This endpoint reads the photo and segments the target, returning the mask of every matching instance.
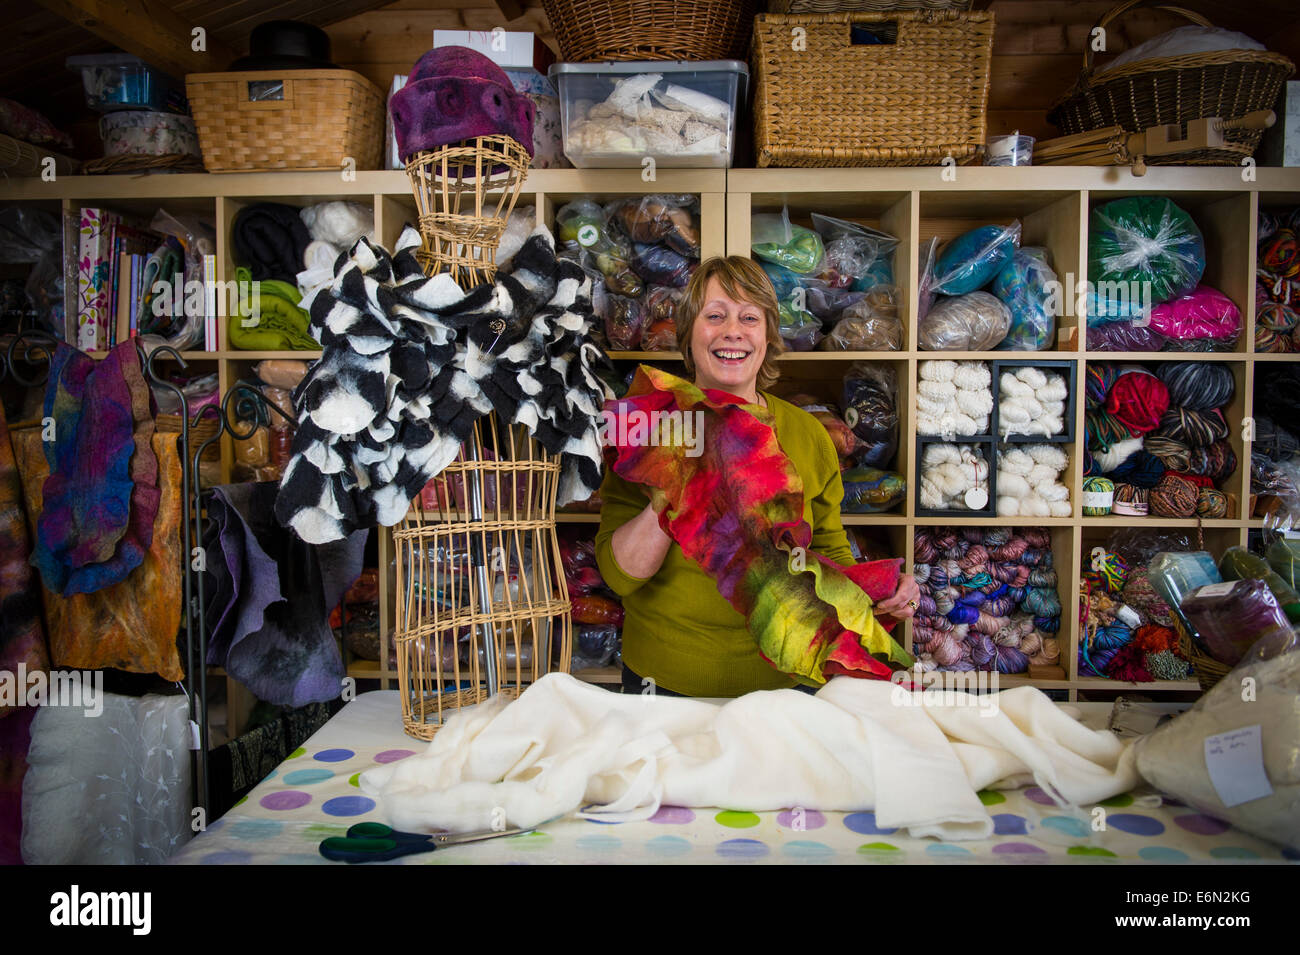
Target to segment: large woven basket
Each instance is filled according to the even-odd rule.
[[[774,14],[828,13],[845,12],[884,12],[906,10],[950,10],[969,11],[973,0],[768,0],[767,11]]]
[[[626,0],[543,0],[542,4],[560,46],[563,61],[572,62],[659,60],[710,60],[745,59],[756,6],[755,0],[639,0],[635,4]]]
[[[383,144],[385,104],[381,91],[360,74],[345,70],[294,70],[277,72],[233,72],[188,75],[186,85],[206,168],[210,173],[261,169],[304,170],[325,168],[366,170],[378,168]],[[277,82],[284,84],[277,99],[258,99],[259,91],[274,90]]]
[[[1189,54],[1138,61],[1098,74],[1094,67],[1092,46],[1085,46],[1083,69],[1072,89],[1050,109],[1047,119],[1068,135],[1117,126],[1130,133],[1212,117],[1234,120],[1254,111],[1273,109],[1286,79],[1295,71],[1288,57],[1264,51],[1228,50]],[[1149,164],[1236,165],[1256,150],[1263,130],[1226,128],[1224,148],[1193,150],[1145,159]],[[1124,0],[1101,17],[1096,26],[1103,29],[1136,6],[1149,5],[1149,0]],[[1199,14],[1175,7],[1161,7],[1204,27],[1212,24]]]
[[[977,159],[984,143],[994,27],[993,13],[937,12],[848,13],[817,15],[760,15],[755,18],[753,55],[755,152],[757,166],[862,166],[939,164],[949,157],[961,165]],[[893,36],[893,43],[853,45],[850,32],[856,23],[878,28]],[[796,49],[791,37],[802,38],[803,48]]]

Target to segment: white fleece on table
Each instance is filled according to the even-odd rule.
[[[995,825],[976,794],[981,789],[1022,785],[1032,780],[1063,805],[1085,805],[1126,791],[1138,782],[1129,745],[1110,733],[1086,729],[1034,688],[1020,686],[1000,693],[994,707],[962,694],[941,706],[920,705],[920,696],[881,681],[836,677],[814,697],[794,690],[757,691],[720,705],[691,699],[616,694],[558,673],[540,679],[513,703],[497,699],[456,714],[423,754],[362,773],[361,789],[379,798],[391,826],[408,831],[487,829],[503,815],[511,825],[530,826],[580,810],[598,819],[646,819],[662,805],[765,811],[796,807],[829,811],[874,810],[879,826],[906,828],[912,836],[962,840],[989,838]]]

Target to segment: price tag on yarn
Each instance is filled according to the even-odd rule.
[[[988,492],[982,488],[970,488],[965,492],[964,499],[966,506],[971,510],[982,510],[987,506],[988,500]]]
[[[189,725],[191,738],[190,749],[198,752],[201,748],[201,737],[199,725],[193,720],[189,720]]]
[[[1265,773],[1263,764],[1261,726],[1255,725],[1204,738],[1206,767],[1215,790],[1226,807],[1231,807],[1271,795],[1273,790]]]

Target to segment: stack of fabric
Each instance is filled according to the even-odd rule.
[[[1300,207],[1287,210],[1272,211],[1260,210],[1257,226],[1257,244],[1255,351],[1269,353],[1287,353],[1300,351],[1300,244],[1297,240],[1297,233],[1300,228]]]
[[[913,572],[921,588],[920,607],[914,619],[913,645],[923,668],[953,670],[996,670],[1002,673],[1024,673],[1030,664],[1055,665],[1059,659],[1057,640],[1061,610],[1049,531],[1045,528],[967,528],[919,528],[915,539]]]
[[[1226,516],[1229,502],[1221,487],[1236,470],[1238,460],[1230,444],[1226,410],[1236,390],[1232,369],[1215,362],[1173,362],[1160,365],[1155,372],[1141,366],[1089,364],[1085,382],[1087,449],[1084,462],[1084,476],[1105,475],[1115,483],[1113,511],[1118,514],[1216,518]]]
[[[600,484],[600,413],[607,391],[595,372],[609,360],[591,338],[590,282],[577,264],[556,258],[550,232],[540,226],[514,258],[513,271],[465,293],[446,272],[426,278],[415,257],[420,235],[408,227],[391,255],[363,238],[335,264],[335,279],[312,303],[312,330],[324,352],[295,393],[300,418],[276,507],[277,518],[310,544],[339,540],[357,528],[395,525],[406,515],[411,499],[455,458],[478,420],[494,410],[501,422],[523,425],[547,450],[563,458],[557,504],[584,499]]]

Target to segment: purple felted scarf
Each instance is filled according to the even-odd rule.
[[[149,549],[160,498],[157,458],[152,449],[153,425],[150,390],[145,382],[134,341],[118,345],[100,362],[62,343],[55,352],[45,399],[45,417],[53,421],[55,439],[42,442],[50,472],[43,489],[44,509],[40,518],[33,564],[39,568],[46,587],[63,596],[95,592],[120,582],[141,563]]]

